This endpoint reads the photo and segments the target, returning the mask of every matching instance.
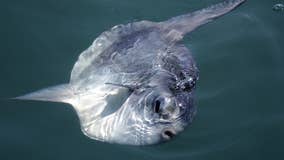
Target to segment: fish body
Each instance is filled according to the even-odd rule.
[[[124,25],[118,25],[109,30],[102,33],[93,43],[89,48],[82,52],[72,70],[69,83],[47,88],[15,98],[23,100],[36,100],[69,103],[74,107],[78,115],[83,133],[93,139],[113,143],[136,145],[146,145],[159,143],[169,140],[184,129],[187,125],[191,123],[196,112],[196,108],[194,104],[194,91],[199,75],[198,69],[190,51],[181,41],[185,35],[191,32],[197,28],[227,13],[245,1],[243,0],[227,0],[223,2],[195,12],[175,17],[163,22],[157,22],[143,21],[131,23]]]

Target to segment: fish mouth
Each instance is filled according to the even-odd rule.
[[[162,138],[166,140],[170,140],[171,139],[177,134],[176,131],[172,130],[174,129],[166,128],[168,129],[164,129],[162,132]]]

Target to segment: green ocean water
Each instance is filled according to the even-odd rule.
[[[198,107],[198,112],[193,124],[173,140],[165,144],[143,147],[139,147],[110,144],[92,140],[83,135],[80,129],[78,117],[70,105],[44,102],[16,101],[7,100],[9,98],[49,86],[68,82],[71,70],[81,51],[87,48],[100,33],[117,24],[123,24],[135,21],[144,20],[161,21],[171,17],[196,10],[221,1],[221,0],[80,0],[0,0],[0,139],[0,160],[52,160],[127,159],[144,160],[154,159],[215,160],[248,159],[252,160],[269,159],[283,159],[284,131],[284,83],[284,12],[277,12],[272,10],[273,4],[284,3],[284,0],[250,0],[235,11],[197,30],[185,38],[184,42],[192,51],[200,70],[200,78],[197,89],[196,100]]]

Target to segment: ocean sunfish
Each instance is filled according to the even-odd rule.
[[[196,108],[194,104],[194,91],[196,83],[198,79],[198,70],[190,52],[181,42],[184,36],[199,27],[229,12],[246,0],[226,0],[218,4],[187,14],[175,17],[162,22],[143,21],[131,23],[124,25],[117,25],[108,31],[103,32],[92,44],[89,48],[82,52],[74,66],[71,73],[70,82],[68,83],[47,88],[15,98],[22,100],[32,100],[47,101],[69,103],[74,107],[80,120],[81,129],[86,136],[96,140],[112,143],[135,145],[148,145],[168,141],[184,129],[187,125],[191,123],[196,112]]]

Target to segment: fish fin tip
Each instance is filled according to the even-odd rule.
[[[72,89],[69,84],[61,84],[63,85],[58,85],[46,88],[20,96],[10,98],[8,99],[15,100],[23,100],[40,101],[44,101],[57,102],[70,103],[68,102],[72,99],[73,95]]]

